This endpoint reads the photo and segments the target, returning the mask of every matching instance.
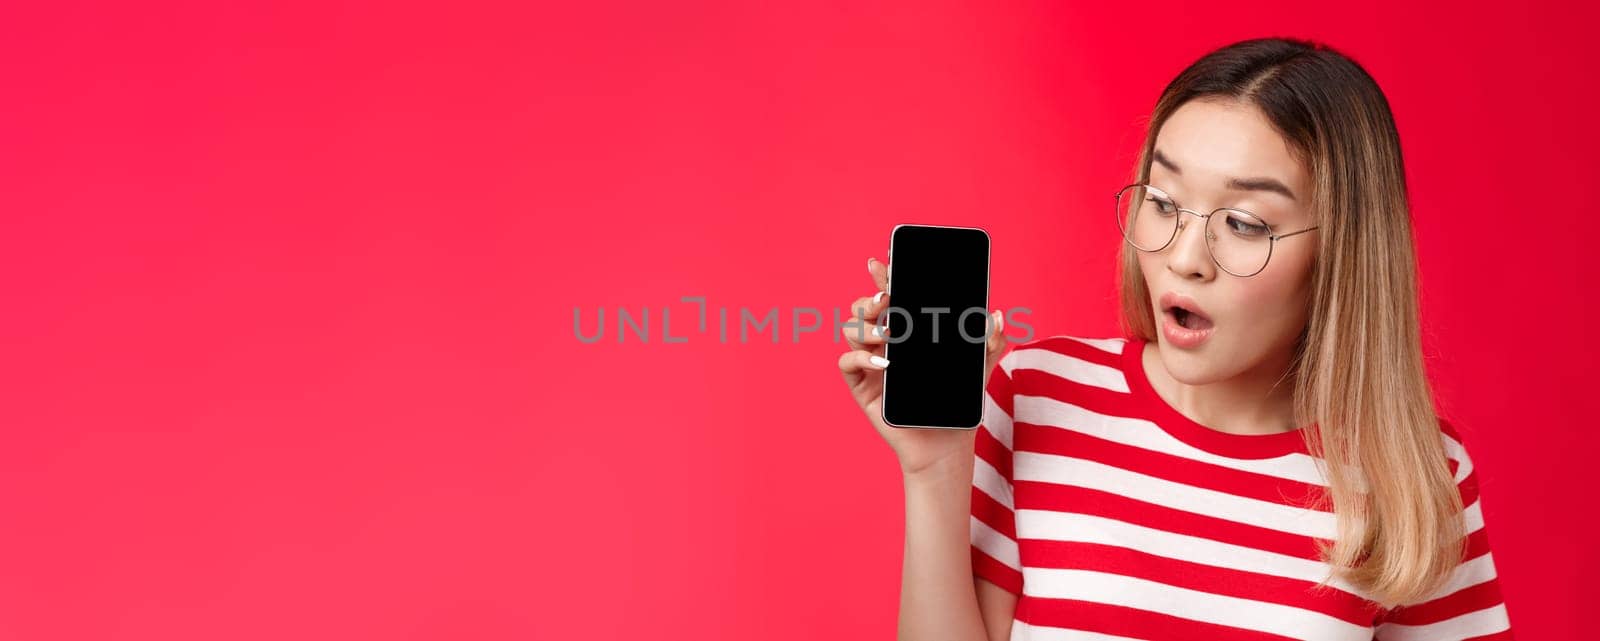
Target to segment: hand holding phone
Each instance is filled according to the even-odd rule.
[[[889,285],[891,265],[869,259],[867,267],[877,291],[850,302],[851,319],[840,332],[852,349],[839,356],[839,367],[858,404],[881,435],[894,449],[905,472],[909,473],[931,467],[943,460],[955,460],[971,457],[974,431],[969,429],[903,429],[889,424],[884,417],[884,386],[887,369],[900,373],[912,368],[895,369],[903,356],[909,363],[918,361],[915,348],[907,349],[904,341],[890,348],[891,330],[876,335],[871,328],[890,325],[885,315],[890,306],[903,307],[901,290],[914,299],[923,269],[917,269],[920,241],[895,244],[897,240],[909,240],[910,235],[891,239],[895,284]],[[978,373],[977,384],[967,381],[966,389],[970,393],[975,389],[980,404],[988,377],[1007,347],[999,311],[987,315],[976,313],[966,315],[969,323],[978,322],[965,328],[968,335],[982,335],[987,328],[988,338],[981,343],[982,360],[974,366]],[[980,306],[987,303],[988,242],[985,234],[980,260],[978,280],[982,285]],[[909,401],[916,401],[913,388],[900,385],[915,383],[915,377],[908,375],[894,381],[895,391]],[[959,314],[941,314],[942,328],[960,341],[957,325]],[[906,421],[897,425],[910,425],[909,419],[900,418],[898,406],[890,412],[893,418]],[[968,417],[951,420],[937,419],[928,422],[959,424]],[[899,349],[892,359],[885,359],[891,349]],[[971,294],[971,288],[961,287],[961,294]]]
[[[989,234],[976,228],[899,225],[892,232],[890,253],[900,273],[890,272],[888,286],[896,301],[885,311],[888,337],[885,356],[891,363],[885,373],[882,410],[885,423],[897,427],[976,429],[983,419],[988,307]]]

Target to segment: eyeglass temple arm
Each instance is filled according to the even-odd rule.
[[[1283,234],[1279,234],[1272,237],[1275,240],[1289,237],[1307,232],[1318,229],[1319,226],[1314,226],[1303,229]]]

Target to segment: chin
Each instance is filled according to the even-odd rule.
[[[1220,355],[1233,353],[1214,340],[1209,340],[1198,348],[1188,349],[1179,349],[1167,344],[1164,337],[1160,341],[1160,358],[1170,377],[1187,385],[1201,385],[1228,379],[1236,373],[1231,371],[1232,362]]]

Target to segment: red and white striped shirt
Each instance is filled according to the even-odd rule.
[[[1021,345],[1006,355],[991,375],[984,424],[978,432],[972,498],[971,539],[975,574],[1019,595],[1011,640],[1227,640],[1428,641],[1450,639],[1512,639],[1486,535],[1473,467],[1456,431],[1441,421],[1441,431],[1462,498],[1469,537],[1465,559],[1435,598],[1389,610],[1381,609],[1347,582],[1316,588],[1331,568],[1319,559],[1316,542],[1336,537],[1334,513],[1305,507],[1325,484],[1318,459],[1309,455],[1299,431],[1257,436],[1213,431],[1181,414],[1156,394],[1143,370],[1143,340],[1077,338],[1058,336]]]

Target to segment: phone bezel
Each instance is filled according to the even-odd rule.
[[[976,227],[915,224],[898,224],[893,228],[888,256],[889,260],[886,289],[892,302],[893,278],[893,250],[896,238],[903,228],[926,228],[947,229],[978,232],[983,235],[985,252],[984,267],[984,306],[987,310],[989,300],[992,262],[992,238],[986,230]],[[887,415],[890,370],[894,367],[892,358],[890,364],[885,370],[880,399],[880,417],[886,425],[899,428],[972,430],[982,425],[984,416],[986,391],[978,395],[977,400],[979,407],[977,422],[969,426],[923,425],[899,424],[892,422]],[[979,352],[979,368],[987,367],[987,348]],[[887,358],[891,348],[889,343],[885,343],[885,357]]]

